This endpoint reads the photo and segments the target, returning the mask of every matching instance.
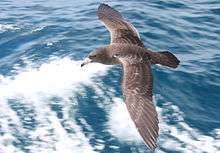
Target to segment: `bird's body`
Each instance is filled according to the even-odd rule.
[[[127,58],[137,62],[139,60],[144,60],[141,62],[147,62],[147,57],[148,55],[145,49],[145,48],[140,47],[138,46],[126,44],[112,44],[105,47],[103,47],[102,51],[101,49],[102,53],[100,54],[107,54],[107,56],[109,59],[105,61],[110,61],[110,63],[104,63],[102,64],[112,65],[119,64],[123,64],[117,59],[120,59],[115,57],[118,57],[123,58]],[[142,59],[143,58],[145,59]]]
[[[125,102],[130,115],[138,131],[142,137],[147,146],[152,150],[156,149],[156,142],[159,134],[158,119],[157,113],[154,105],[152,101],[153,79],[151,68],[151,64],[159,64],[170,67],[175,68],[179,65],[179,60],[171,53],[167,51],[161,52],[153,52],[145,48],[143,42],[142,42],[138,32],[133,25],[126,21],[124,19],[120,13],[109,6],[105,4],[101,4],[98,9],[97,14],[99,18],[104,24],[109,31],[111,35],[111,41],[110,45],[98,48],[94,51],[90,53],[88,57],[82,65],[82,66],[91,62],[96,62],[108,65],[113,65],[118,64],[122,65],[123,69],[123,74],[122,89]]]

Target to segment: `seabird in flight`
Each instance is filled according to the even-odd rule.
[[[153,52],[145,47],[140,37],[138,32],[134,26],[123,18],[123,16],[116,10],[105,4],[100,4],[97,13],[98,17],[104,24],[110,33],[111,37],[111,43],[107,46],[100,47],[91,52],[81,65],[82,66],[92,62],[96,62],[108,65],[114,65],[118,64],[123,66],[123,74],[122,89],[125,102],[129,113],[139,133],[143,139],[145,143],[151,150],[155,150],[158,136],[159,129],[158,124],[158,117],[152,98],[153,78],[151,68],[151,64],[159,64],[173,68],[176,68],[179,64],[180,61],[169,51],[157,52]]]

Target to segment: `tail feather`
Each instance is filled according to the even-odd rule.
[[[159,64],[170,67],[174,68],[178,67],[178,66],[180,62],[175,55],[168,51],[163,51],[165,52],[160,52],[161,56],[161,60]]]
[[[168,51],[164,51],[162,52],[151,52],[151,64],[162,64],[160,65],[167,66],[173,68],[177,68],[180,62],[175,55]]]

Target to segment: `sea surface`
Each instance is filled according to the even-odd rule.
[[[128,0],[114,1],[82,0],[77,1],[71,0],[0,0],[0,153],[146,153],[150,152],[139,136],[129,116],[124,103],[121,91],[121,81],[122,71],[119,66],[107,66],[99,64],[92,64],[81,68],[80,64],[85,56],[96,47],[109,44],[109,33],[96,16],[97,7],[101,2],[105,2],[120,11],[128,20],[132,22],[139,31],[142,39],[146,47],[156,51],[168,50],[175,54],[181,61],[180,65],[176,70],[156,65],[152,66],[154,78],[154,101],[159,115],[160,129],[160,135],[155,153],[220,153],[220,0],[146,0],[142,1]]]

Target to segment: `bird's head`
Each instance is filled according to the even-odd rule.
[[[107,64],[109,60],[109,58],[107,52],[107,48],[105,47],[101,47],[99,48],[98,48],[91,52],[84,60],[81,65],[81,67],[90,63],[96,62],[97,63]]]

